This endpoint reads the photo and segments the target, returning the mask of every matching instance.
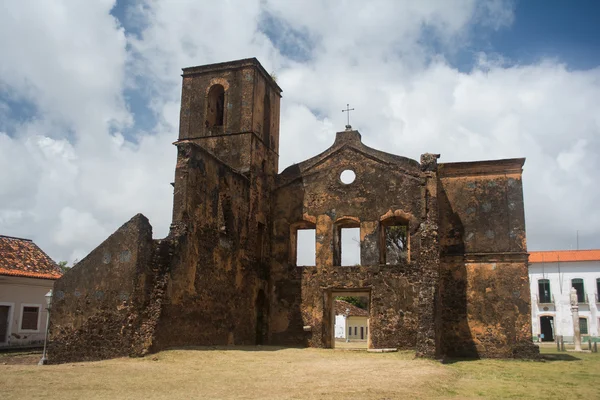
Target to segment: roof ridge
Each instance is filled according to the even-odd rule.
[[[4,235],[0,234],[0,237],[11,239],[22,240],[26,241],[33,242],[32,239],[23,238],[12,236]]]

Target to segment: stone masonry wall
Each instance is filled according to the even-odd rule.
[[[152,229],[147,219],[139,213],[120,228],[87,256],[55,282],[54,294],[50,316],[49,358],[53,364],[68,361],[87,361],[134,354],[140,355],[145,351],[144,346],[139,344],[150,340],[153,332],[148,331],[141,335],[139,329],[148,315],[143,313],[149,306],[152,298],[157,276],[153,267],[154,242],[152,240]]]
[[[256,216],[249,214],[250,204],[253,204],[248,178],[224,164],[213,155],[196,144],[180,142],[175,184],[176,189],[174,220],[175,229],[182,227],[181,231],[172,234],[171,239],[177,241],[176,251],[171,263],[170,276],[161,316],[157,329],[153,350],[185,345],[252,344],[256,343],[257,323],[256,302],[265,277],[261,270],[262,266],[256,256]]]
[[[440,290],[441,341],[443,354],[450,356],[489,357],[533,357],[538,353],[531,341],[530,312],[530,295],[528,281],[524,210],[521,174],[524,159],[505,160],[463,163],[441,164],[439,189],[440,229],[440,240],[442,256]]]
[[[338,133],[334,146],[322,154],[284,171],[280,177],[280,188],[275,192],[273,222],[273,257],[271,267],[271,278],[273,283],[270,326],[272,344],[306,344],[312,347],[331,347],[333,334],[332,313],[333,296],[348,291],[368,292],[370,298],[369,333],[369,346],[374,348],[395,347],[407,349],[415,347],[420,325],[426,332],[426,337],[433,336],[432,350],[423,355],[435,354],[435,329],[433,320],[420,321],[420,298],[433,311],[436,281],[426,282],[431,288],[423,292],[422,266],[419,260],[422,246],[421,220],[426,217],[424,210],[424,181],[419,162],[375,151],[361,144],[359,132],[348,131]],[[395,216],[409,221],[410,259],[394,265],[381,264],[381,221]],[[360,227],[361,266],[339,266],[337,228],[348,225]],[[316,231],[316,266],[295,267],[295,230],[299,227],[314,227]],[[347,186],[340,181],[339,174],[346,169],[354,170],[357,179]],[[304,326],[310,326],[309,332],[302,331]],[[432,264],[432,270],[437,271],[437,264]],[[431,217],[435,219],[438,215],[432,212]]]

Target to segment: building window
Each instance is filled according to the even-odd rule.
[[[10,333],[11,307],[12,306],[5,304],[0,304],[0,344],[5,344],[8,340]]]
[[[354,327],[354,336],[357,336],[357,327]]]
[[[210,128],[216,126],[223,126],[224,116],[224,88],[221,84],[216,84],[211,87],[208,93],[207,101],[207,105],[205,127]]]
[[[579,278],[574,278],[576,279],[572,279],[572,287],[576,289],[577,293],[577,299],[578,303],[585,303],[584,284],[583,279]]]
[[[352,334],[352,327],[349,327],[348,330],[348,336],[351,336]]]
[[[296,266],[316,266],[316,229],[299,229],[296,231],[295,256],[295,260]]]
[[[580,334],[583,335],[587,335],[588,333],[588,329],[587,318],[579,318],[579,324]]]
[[[550,287],[550,283],[548,279],[540,279],[539,281],[538,279],[539,301],[541,303],[550,303],[552,302],[551,297]]]
[[[38,325],[39,313],[40,307],[36,306],[24,306],[22,310],[21,330],[31,330],[38,331]]]
[[[360,228],[341,228],[341,266],[355,266],[361,264],[360,259]]]
[[[596,281],[596,302],[599,303],[600,303],[600,278],[597,278]]]
[[[333,249],[333,262],[334,266],[361,266],[361,253],[360,223],[357,218],[345,217],[340,221],[336,222],[334,226]]]
[[[380,233],[380,243],[381,253],[380,260],[381,264],[394,265],[409,260],[409,230],[408,221],[398,217],[392,217],[381,222]]]

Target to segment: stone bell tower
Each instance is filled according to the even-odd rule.
[[[180,121],[179,141],[191,141],[207,150],[233,168],[243,173],[249,173],[253,168],[272,174],[277,174],[279,137],[279,120],[281,89],[256,58],[192,67],[183,69],[183,80]]]

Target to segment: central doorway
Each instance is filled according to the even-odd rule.
[[[370,291],[366,290],[355,290],[351,291],[343,290],[333,290],[328,297],[328,309],[330,313],[330,328],[326,334],[329,336],[327,341],[330,345],[326,347],[342,349],[366,349],[370,348]]]
[[[554,320],[553,316],[540,316],[540,331],[541,335],[540,338],[542,342],[550,342],[554,341]]]

